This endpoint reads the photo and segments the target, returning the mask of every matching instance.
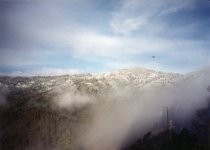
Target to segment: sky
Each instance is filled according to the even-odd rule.
[[[124,68],[141,67],[169,72],[186,73],[210,65],[210,1],[206,0],[105,0],[0,0],[0,74],[17,75],[38,75],[80,73],[89,72],[94,73],[110,71]]]

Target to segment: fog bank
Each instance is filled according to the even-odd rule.
[[[203,70],[187,75],[178,81],[173,86],[166,88],[167,87],[148,89],[144,89],[135,91],[131,89],[116,89],[113,91],[99,96],[98,101],[101,103],[94,104],[93,111],[90,121],[85,126],[84,133],[78,137],[78,145],[86,150],[117,150],[122,148],[129,142],[151,130],[155,132],[166,127],[166,107],[169,107],[169,117],[175,128],[178,124],[180,127],[185,126],[195,113],[195,111],[204,107],[207,106],[207,98],[210,94],[207,89],[210,84],[209,71]]]

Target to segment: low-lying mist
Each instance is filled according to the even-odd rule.
[[[119,150],[134,140],[142,136],[149,131],[158,132],[166,127],[166,109],[168,106],[169,114],[169,118],[175,128],[187,126],[189,122],[195,114],[195,111],[208,105],[207,98],[210,94],[207,89],[210,84],[209,71],[203,70],[185,76],[169,87],[149,88],[134,90],[131,88],[116,88],[111,91],[95,96],[94,98],[85,94],[70,94],[69,92],[65,92],[56,97],[55,101],[61,108],[70,109],[80,108],[87,105],[90,105],[91,112],[89,116],[89,121],[83,126],[82,133],[78,133],[76,143],[81,149],[90,150]]]

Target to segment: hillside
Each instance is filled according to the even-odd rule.
[[[78,150],[82,149],[93,150],[120,149],[125,146],[127,142],[133,141],[147,132],[151,129],[157,130],[162,130],[165,126],[161,119],[166,117],[163,115],[155,116],[162,113],[162,107],[169,106],[171,113],[177,114],[177,110],[174,104],[179,103],[183,100],[183,94],[173,95],[172,93],[181,92],[186,93],[184,99],[189,99],[186,92],[192,92],[191,90],[187,91],[182,89],[191,88],[192,85],[204,83],[196,80],[200,77],[200,74],[183,76],[183,75],[161,72],[140,68],[120,70],[108,73],[94,74],[83,74],[56,76],[13,77],[5,76],[0,77],[0,149],[5,150],[17,150],[48,149],[63,150],[67,149]],[[180,122],[193,112],[189,101],[183,102],[185,106],[189,105],[181,116],[174,117],[174,121]],[[205,84],[202,90],[205,89],[209,82],[207,79]],[[204,104],[196,106],[193,110],[202,107]],[[174,99],[169,101],[169,95]],[[194,89],[196,96],[198,89]],[[158,127],[154,127],[158,122]],[[202,98],[206,96],[205,93]]]
[[[50,91],[56,88],[70,88],[73,90],[83,90],[79,88],[84,88],[85,92],[99,92],[105,89],[110,88],[114,88],[119,86],[124,87],[128,86],[137,88],[137,89],[146,87],[165,86],[170,86],[177,79],[181,77],[181,75],[177,74],[158,72],[151,70],[140,68],[135,68],[133,69],[128,69],[120,70],[108,73],[96,74],[82,74],[72,75],[54,76],[42,77],[44,76],[26,77],[0,77],[0,84],[1,88],[7,88],[11,90],[25,89],[34,90],[38,92],[45,92]]]

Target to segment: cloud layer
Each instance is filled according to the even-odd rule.
[[[209,17],[210,11],[210,5],[209,1],[188,0],[184,2],[180,0],[176,1],[162,0],[158,1],[148,0],[131,0],[107,1],[101,0],[97,1],[93,0],[81,0],[77,1],[72,0],[68,1],[58,1],[48,2],[34,1],[0,2],[1,12],[0,22],[1,26],[0,31],[1,35],[0,42],[0,72],[9,73],[16,71],[29,70],[44,68],[76,69],[95,72],[114,69],[118,69],[115,64],[124,64],[121,66],[134,66],[140,66],[176,72],[186,72],[209,64],[208,58],[209,48],[209,32],[208,28],[210,24]],[[156,59],[151,59],[154,54]]]
[[[188,127],[195,115],[196,110],[206,107],[208,103],[207,99],[210,94],[207,90],[210,84],[210,80],[208,77],[210,73],[208,68],[187,75],[180,79],[171,86],[159,88],[150,88],[134,90],[130,88],[117,87],[107,92],[104,92],[99,95],[93,95],[93,97],[84,94],[82,95],[78,93],[70,93],[66,88],[66,93],[60,93],[55,99],[55,103],[62,108],[72,110],[88,106],[89,110],[88,121],[82,125],[81,130],[77,133],[76,140],[80,148],[90,150],[117,150],[121,149],[130,142],[150,131],[154,134],[166,128],[166,106],[169,110],[169,119],[173,124],[174,130],[179,131],[180,128],[184,127]]]

